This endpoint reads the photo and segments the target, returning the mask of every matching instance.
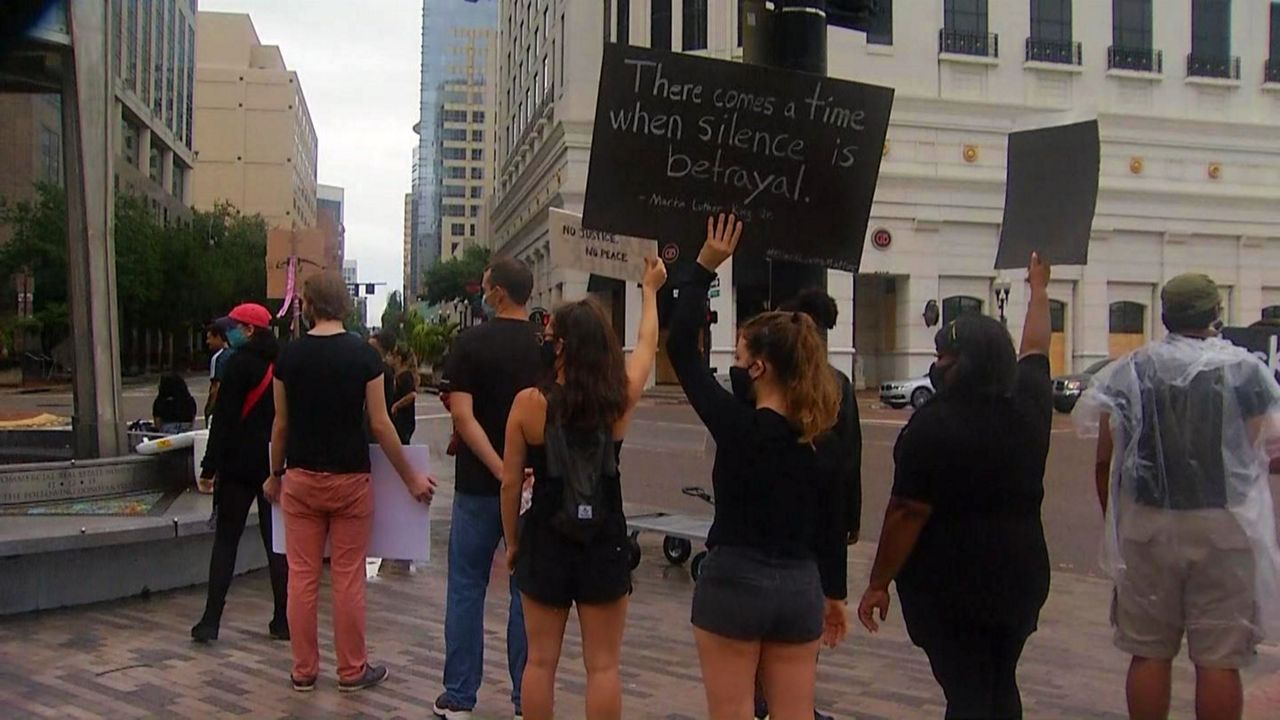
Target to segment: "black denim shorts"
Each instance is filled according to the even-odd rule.
[[[797,644],[812,642],[820,638],[823,631],[824,597],[815,560],[780,557],[758,549],[736,546],[719,546],[710,551],[703,563],[694,594],[691,623],[699,629],[734,640]]]
[[[540,604],[567,609],[574,604],[610,604],[630,594],[632,587],[630,547],[624,524],[602,530],[599,536],[586,544],[580,544],[564,537],[540,518],[521,520],[520,543],[516,560],[514,576],[516,588]]]

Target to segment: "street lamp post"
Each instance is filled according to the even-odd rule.
[[[1011,290],[1011,283],[1007,280],[999,280],[994,285],[995,297],[998,309],[1000,322],[1007,327],[1007,322],[1006,309]]]

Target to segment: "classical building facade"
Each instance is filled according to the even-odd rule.
[[[1188,269],[1210,273],[1223,287],[1226,322],[1241,325],[1280,311],[1280,3],[1263,0],[901,0],[887,3],[893,13],[868,35],[831,27],[828,32],[830,76],[894,87],[896,96],[860,273],[829,272],[828,289],[841,305],[840,323],[830,338],[831,359],[867,385],[923,373],[933,358],[933,332],[922,317],[926,304],[937,302],[944,320],[970,310],[997,316],[1003,310],[1016,337],[1027,302],[1022,273],[992,270],[1004,202],[1007,135],[1019,129],[1097,117],[1102,141],[1100,186],[1088,266],[1054,269],[1054,371],[1077,370],[1161,335],[1158,295],[1165,280]],[[638,290],[548,265],[546,208],[582,209],[601,55],[605,40],[674,49],[730,60],[742,59],[737,0],[504,0],[500,19],[499,166],[492,222],[498,248],[534,267],[538,303],[547,306],[591,292],[611,307],[627,342],[634,336],[639,306]],[[712,305],[720,320],[711,329],[711,364],[723,369],[731,362],[739,308],[732,267],[725,266]],[[671,380],[659,359],[659,380]]]

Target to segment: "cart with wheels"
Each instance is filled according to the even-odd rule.
[[[696,581],[700,574],[701,565],[707,554],[705,549],[693,554],[694,543],[705,544],[711,525],[711,518],[671,513],[653,513],[629,517],[627,521],[631,532],[632,568],[638,567],[641,554],[638,537],[641,532],[663,533],[663,555],[673,565],[681,565],[690,561],[690,576]],[[714,505],[713,497],[700,487],[687,487],[682,490],[685,495],[698,498]]]

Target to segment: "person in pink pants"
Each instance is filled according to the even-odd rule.
[[[346,283],[335,273],[324,273],[308,278],[303,290],[303,314],[312,330],[287,345],[276,365],[273,386],[276,414],[272,431],[271,472],[263,490],[272,503],[283,503],[289,570],[288,615],[294,661],[291,678],[295,691],[313,691],[319,672],[319,646],[317,632],[317,600],[326,542],[330,544],[334,633],[340,692],[353,692],[376,686],[390,676],[387,667],[369,664],[365,642],[365,563],[373,512],[369,453],[363,426],[367,407],[372,433],[416,500],[430,504],[436,480],[410,468],[386,408],[382,359],[365,341],[344,329],[343,320],[352,310]]]

